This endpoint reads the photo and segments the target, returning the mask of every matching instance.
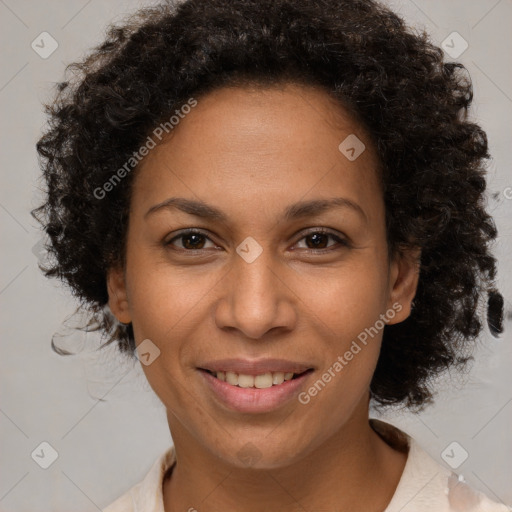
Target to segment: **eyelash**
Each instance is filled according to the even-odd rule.
[[[337,242],[339,246],[348,247],[349,245],[348,241],[325,229],[319,228],[320,229],[313,230],[307,233],[295,243],[297,243],[310,236],[318,234],[328,236]],[[213,243],[214,243],[206,234],[199,230],[191,228],[181,232],[168,241],[164,242],[164,246],[168,247],[172,246],[174,241],[184,238],[191,235],[200,235]],[[321,253],[325,253],[342,248],[335,245],[330,247],[318,249],[301,249],[303,252],[316,254]],[[196,253],[207,249],[196,249],[174,248],[173,250],[184,252]]]

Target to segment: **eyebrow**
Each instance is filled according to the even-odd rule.
[[[319,215],[333,208],[348,208],[355,212],[368,223],[368,218],[365,212],[358,204],[347,198],[339,197],[338,198],[322,199],[298,202],[287,207],[284,212],[284,219],[288,221],[300,218],[315,216]],[[227,224],[228,220],[226,214],[217,208],[201,201],[197,201],[184,198],[173,197],[165,200],[151,207],[144,216],[144,218],[160,210],[165,209],[175,208],[188,214],[207,219],[214,220]]]

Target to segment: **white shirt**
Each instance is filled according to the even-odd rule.
[[[371,426],[391,445],[408,451],[408,458],[398,485],[390,502],[384,512],[510,512],[512,508],[492,501],[485,495],[459,480],[457,475],[435,461],[425,452],[413,438],[397,428],[380,420],[370,419]],[[176,463],[174,447],[172,446],[159,457],[143,480],[130,489],[113,503],[103,510],[103,512],[164,512],[162,485],[165,472]]]

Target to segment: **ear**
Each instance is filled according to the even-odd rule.
[[[419,279],[421,250],[420,248],[413,248],[403,250],[397,253],[390,265],[389,278],[390,291],[388,301],[388,309],[395,305],[396,315],[386,323],[391,324],[400,323],[410,316],[412,307],[411,304],[415,296]],[[401,305],[400,309],[397,305]]]
[[[108,302],[110,309],[119,322],[126,324],[131,323],[131,316],[129,308],[129,303],[127,294],[124,270],[118,267],[110,268],[107,273],[107,286],[109,299]]]

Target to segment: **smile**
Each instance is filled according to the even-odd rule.
[[[241,373],[237,373],[229,371],[225,372],[221,371],[216,372],[205,370],[219,380],[226,382],[231,385],[243,388],[253,388],[262,389],[283,384],[283,382],[295,379],[303,373],[283,372],[268,372],[257,375],[250,375]]]
[[[309,369],[301,373],[283,372],[267,372],[257,375],[240,374],[229,371],[224,372],[199,369],[199,373],[202,377],[208,391],[208,396],[212,397],[216,403],[227,409],[241,413],[268,413],[285,405],[296,402],[295,398],[305,385],[307,380],[314,370]]]

